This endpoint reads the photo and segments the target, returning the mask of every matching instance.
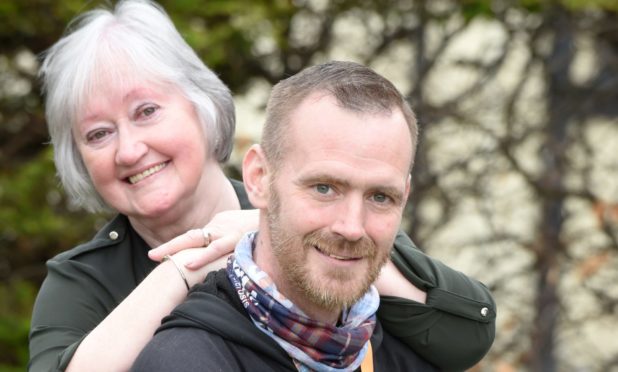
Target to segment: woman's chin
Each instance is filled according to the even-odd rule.
[[[130,209],[132,210],[127,210],[125,214],[129,215],[135,219],[146,219],[150,220],[160,218],[170,219],[174,213],[172,213],[173,208],[179,205],[177,202],[167,201],[159,199],[147,203],[143,202],[135,205]]]

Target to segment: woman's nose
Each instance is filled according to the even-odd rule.
[[[118,145],[115,160],[118,165],[132,165],[138,162],[148,151],[148,146],[138,134],[130,130],[119,130],[118,135]]]

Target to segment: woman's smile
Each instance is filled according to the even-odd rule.
[[[161,163],[149,168],[144,171],[134,175],[127,178],[130,184],[135,184],[152,175],[157,173],[167,166],[168,162],[170,161]]]

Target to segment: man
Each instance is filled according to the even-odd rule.
[[[238,245],[226,268],[211,274],[170,317],[166,318],[156,336],[142,352],[133,368],[138,371],[176,370],[259,371],[317,370],[322,371],[353,371],[359,369],[381,371],[430,371],[435,369],[384,330],[375,317],[380,298],[372,285],[387,260],[397,232],[410,188],[410,175],[417,139],[417,124],[413,113],[401,95],[391,83],[368,68],[353,63],[333,62],[307,69],[275,86],[268,105],[262,144],[253,146],[246,155],[243,164],[243,178],[251,203],[260,209],[259,232],[247,235]]]

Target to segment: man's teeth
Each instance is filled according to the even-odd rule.
[[[331,254],[328,254],[328,256],[336,259],[343,260],[350,260],[351,258],[344,257]]]
[[[342,260],[353,260],[354,258],[349,257],[345,257],[336,255],[329,253],[326,252],[322,250],[318,247],[316,246],[315,248],[323,254],[335,259]]]
[[[129,177],[129,183],[134,184],[151,175],[158,172],[164,168],[167,164],[168,163],[161,163],[133,176]]]

